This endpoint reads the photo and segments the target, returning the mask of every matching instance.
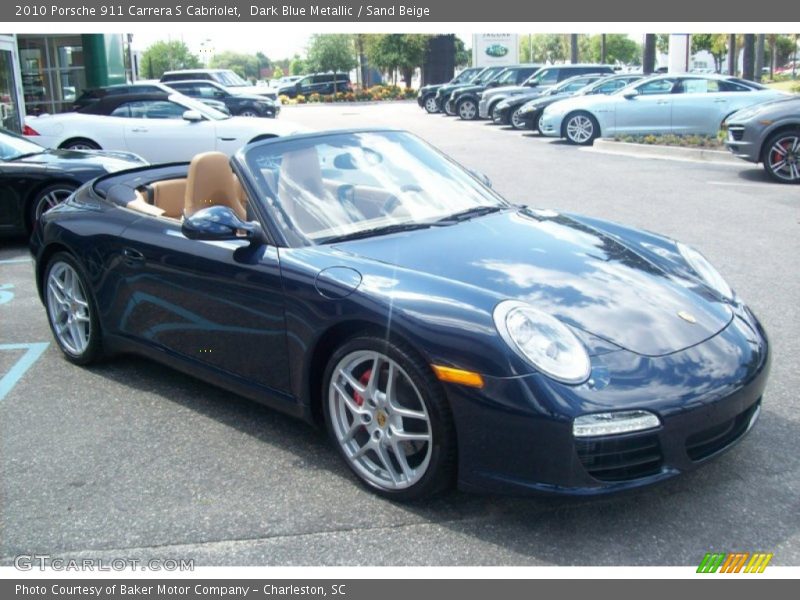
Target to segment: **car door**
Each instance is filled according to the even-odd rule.
[[[647,81],[633,88],[623,95],[617,94],[608,97],[613,101],[615,113],[615,125],[614,134],[660,134],[669,133],[671,126],[671,113],[673,96],[672,92],[676,82],[676,78],[661,78]]]
[[[728,93],[720,91],[718,80],[701,77],[683,77],[678,82],[674,90],[673,96],[671,132],[678,135],[697,134],[714,135],[719,130],[722,120],[727,113],[726,109]]]
[[[126,149],[140,155],[152,163],[188,161],[197,153],[214,150],[216,145],[214,123],[206,119],[194,122],[182,118],[187,109],[183,106],[167,100],[140,100],[121,105],[111,114],[121,114],[120,120],[124,122],[124,130]],[[127,113],[121,112],[124,108],[128,109]]]
[[[122,234],[125,282],[132,297],[120,327],[122,333],[196,363],[271,389],[286,392],[290,389],[284,317],[284,303],[280,272],[278,248],[266,245],[249,261],[237,261],[237,250],[248,244],[244,241],[213,241],[190,240],[181,233],[181,224],[177,220],[146,216],[131,224]]]

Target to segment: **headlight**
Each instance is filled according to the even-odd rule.
[[[725,298],[733,300],[734,294],[731,288],[720,274],[701,253],[694,249],[681,243],[676,244],[681,255],[686,261],[695,273],[709,286]]]
[[[591,370],[589,357],[584,347],[572,331],[557,319],[523,302],[507,300],[497,305],[493,315],[496,328],[506,343],[516,352],[538,370],[552,378],[565,383],[574,384],[581,383],[587,379]]]
[[[523,107],[519,110],[520,114],[526,114],[532,112],[537,108],[534,106],[523,105]]]

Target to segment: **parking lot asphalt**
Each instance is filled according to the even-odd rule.
[[[413,103],[285,107],[281,117],[315,128],[383,126],[412,130],[466,166],[486,173],[498,191],[512,201],[593,215],[660,232],[696,246],[713,262],[764,323],[773,344],[773,368],[759,424],[744,441],[727,454],[695,472],[642,492],[597,500],[484,496],[454,492],[425,504],[397,505],[376,497],[359,486],[322,433],[292,419],[143,359],[123,357],[86,369],[66,363],[53,342],[35,287],[24,239],[0,241],[0,498],[0,564],[10,564],[17,554],[43,553],[67,557],[193,558],[200,565],[697,565],[706,552],[758,551],[774,553],[773,565],[800,565],[800,415],[797,391],[800,386],[800,188],[769,183],[759,167],[745,163],[729,166],[608,155],[492,125],[426,114]]]

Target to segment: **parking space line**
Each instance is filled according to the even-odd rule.
[[[32,259],[30,258],[16,258],[14,259],[6,259],[0,260],[0,264],[10,264],[27,263],[32,261]]]
[[[42,343],[18,344],[0,344],[0,351],[7,350],[26,350],[25,354],[17,361],[7,373],[0,378],[0,402],[11,391],[24,375],[27,371],[41,356],[48,347],[50,342],[40,342]]]

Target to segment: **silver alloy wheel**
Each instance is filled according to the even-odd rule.
[[[788,182],[800,181],[800,136],[796,135],[788,135],[777,138],[769,150],[768,159],[768,165],[770,170],[775,177]]]
[[[424,103],[425,110],[429,113],[434,113],[438,112],[438,109],[435,98],[434,96],[428,96]]]
[[[369,350],[358,350],[348,354],[337,364],[332,374],[328,394],[329,409],[334,435],[351,465],[360,476],[373,485],[386,490],[399,490],[408,488],[418,482],[425,474],[429,465],[432,451],[432,427],[426,406],[419,391],[409,376],[399,364],[384,354]]]
[[[70,145],[65,146],[65,149],[74,150],[95,150],[99,148],[96,145],[86,142],[77,141],[69,144]]]
[[[73,267],[64,262],[56,262],[49,271],[46,291],[48,315],[57,339],[66,352],[74,356],[78,357],[86,351],[91,338],[91,321],[86,293],[79,277]]]
[[[255,110],[251,109],[245,109],[239,113],[239,116],[246,117],[258,117],[259,115]]]
[[[475,118],[477,111],[477,107],[474,102],[470,100],[466,100],[459,105],[458,109],[460,117],[465,120],[472,120]]]
[[[589,117],[585,115],[580,114],[572,117],[567,121],[566,130],[568,139],[578,144],[584,144],[590,140],[594,134],[594,125]]]
[[[74,192],[74,188],[64,187],[54,187],[49,189],[48,193],[41,196],[37,199],[34,209],[34,216],[35,222],[39,220],[44,212],[62,203]]]
[[[513,111],[510,118],[512,126],[516,129],[525,129],[525,122],[520,117],[519,113],[521,112],[519,108]]]

